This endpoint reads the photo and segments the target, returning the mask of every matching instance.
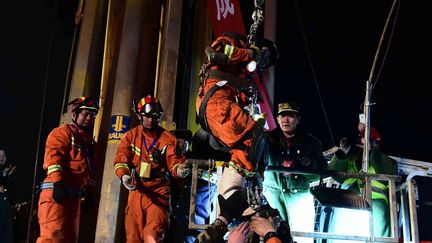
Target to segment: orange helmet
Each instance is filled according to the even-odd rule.
[[[133,111],[138,115],[155,115],[161,118],[163,111],[162,107],[160,103],[156,98],[151,95],[147,95],[147,96],[141,99],[137,102],[133,102]]]
[[[82,109],[86,109],[93,110],[97,112],[99,109],[99,105],[98,100],[92,97],[87,96],[83,96],[78,98],[77,98],[68,103],[70,104],[68,105],[72,105],[72,107],[71,111],[74,112],[75,112]]]

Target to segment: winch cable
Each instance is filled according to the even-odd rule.
[[[309,49],[308,44],[305,33],[304,28],[297,2],[297,0],[294,0],[295,7],[298,20],[302,34],[303,39],[308,60],[311,70],[313,76],[314,82],[320,102],[321,106],[327,126],[331,139],[332,145],[335,146],[334,138],[328,118],[320,90],[317,79],[316,74]]]
[[[395,29],[397,19],[400,7],[401,1],[394,0],[385,24],[380,41],[379,45],[372,68],[370,75],[370,79],[372,83],[372,92],[379,80],[380,75],[382,70],[389,50]],[[374,71],[374,67],[376,63],[378,58],[379,50],[381,47],[381,43],[383,42],[385,33],[386,31],[396,4],[397,1],[398,3],[396,11],[395,16],[393,19],[392,27],[383,58],[375,80],[371,79]]]
[[[56,14],[58,10],[58,4],[56,1],[53,12],[52,26],[50,35],[49,50],[48,48],[47,63],[45,73],[41,111],[41,115],[39,123],[38,136],[34,166],[32,193],[30,209],[27,230],[27,242],[31,242],[30,241],[31,224],[33,220],[33,207],[34,207],[37,173],[37,168],[39,157],[39,152],[41,144],[42,128],[44,117],[46,98],[48,78],[50,69],[50,64],[52,53],[52,48],[53,44],[55,27],[56,23]],[[65,85],[63,96],[63,103],[62,103],[60,115],[62,115],[66,105],[66,101],[67,89],[69,88],[70,78],[70,73],[72,65],[72,59],[74,55],[78,33],[82,16],[83,0],[81,0],[78,5],[77,11],[75,15],[75,24],[74,31],[68,63]]]
[[[26,242],[30,242],[31,229],[33,218],[33,210],[35,198],[35,194],[37,174],[37,168],[39,157],[39,152],[41,143],[42,129],[43,122],[44,118],[45,107],[47,88],[48,79],[50,68],[50,63],[52,54],[52,50],[54,35],[56,20],[55,22],[58,6],[57,1],[55,1],[54,6],[53,14],[51,22],[52,26],[51,27],[50,39],[48,48],[47,61],[44,80],[41,106],[41,110],[38,130],[38,134],[34,164],[33,181],[32,189],[31,194],[31,201],[27,229],[27,237]]]

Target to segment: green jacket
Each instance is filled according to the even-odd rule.
[[[327,170],[327,162],[322,153],[322,149],[321,142],[311,134],[297,133],[292,137],[290,149],[288,148],[281,128],[277,128],[267,134],[269,142],[266,148],[265,158],[264,159],[266,164],[270,166],[282,166],[283,161],[287,159],[294,161],[294,168],[305,169],[311,169],[319,171]],[[320,175],[300,175],[296,174],[286,175],[279,173],[264,171],[264,177],[263,188],[270,187],[277,189],[284,190],[309,191],[309,183],[319,179]]]
[[[332,170],[347,172],[362,172],[362,149],[355,146],[346,156],[342,151],[338,150],[333,157],[329,164],[329,169]],[[372,149],[370,155],[368,172],[371,173],[381,174],[398,175],[398,169],[397,162],[377,149]],[[380,181],[372,180],[372,199],[383,199],[388,203],[388,183],[385,181]],[[355,178],[333,178],[338,182],[353,189],[358,192],[361,192],[361,188],[363,187],[363,183],[361,179]]]

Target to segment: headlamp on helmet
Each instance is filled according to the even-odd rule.
[[[133,102],[133,110],[138,116],[143,115],[156,116],[159,118],[162,116],[163,110],[161,105],[159,101],[154,97],[150,95],[147,95],[147,96],[143,98],[136,102]]]
[[[72,105],[71,111],[74,112],[81,111],[79,110],[85,109],[92,110],[98,112],[99,108],[99,105],[98,100],[92,97],[87,96],[83,96],[78,98],[77,98],[68,103],[70,104],[68,105]]]

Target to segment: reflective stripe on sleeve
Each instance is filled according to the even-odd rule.
[[[123,168],[127,170],[127,171],[131,171],[130,170],[127,164],[128,163],[116,163],[114,166],[114,170],[116,171],[118,169]]]
[[[230,60],[234,50],[234,47],[230,45],[225,45],[224,52],[224,53],[228,58],[228,60]]]
[[[47,170],[47,174],[54,173],[52,172],[59,171],[63,171],[63,168],[59,165],[55,164],[57,165],[52,165],[48,166]]]
[[[133,152],[138,156],[142,155],[141,154],[141,149],[136,146],[137,145],[133,144],[131,146],[132,153]]]

